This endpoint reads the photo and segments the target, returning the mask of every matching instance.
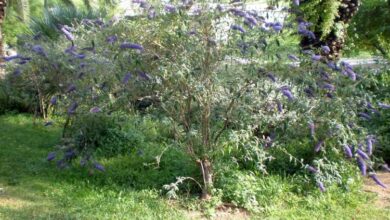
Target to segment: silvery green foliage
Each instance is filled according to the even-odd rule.
[[[129,20],[114,21],[86,20],[73,29],[66,30],[66,35],[58,42],[33,41],[21,50],[23,57],[33,57],[29,61],[17,66],[15,80],[30,80],[41,90],[47,84],[54,87],[50,92],[42,92],[43,109],[47,106],[55,106],[56,113],[67,117],[66,126],[84,115],[109,114],[115,111],[131,112],[134,106],[149,97],[156,111],[170,122],[170,127],[174,132],[174,142],[196,161],[208,160],[212,162],[223,152],[232,152],[231,160],[244,167],[250,167],[261,173],[266,173],[266,164],[278,154],[272,155],[268,149],[276,148],[293,158],[292,154],[282,150],[292,143],[301,145],[310,150],[310,157],[292,159],[305,169],[322,158],[331,155],[336,160],[341,159],[344,151],[345,144],[356,146],[353,154],[370,133],[355,122],[362,120],[362,112],[369,119],[373,114],[360,106],[368,97],[354,95],[355,88],[365,79],[347,63],[338,65],[320,55],[320,51],[306,51],[301,55],[293,54],[280,47],[280,41],[287,37],[282,33],[299,31],[302,23],[283,25],[279,22],[271,22],[241,7],[232,6],[209,8],[207,4],[199,4],[197,13],[187,12],[192,8],[181,5],[146,4],[142,6],[144,14]],[[338,174],[331,169],[317,169],[319,174],[325,172],[331,176],[327,179],[338,178]],[[327,182],[320,178],[316,183],[324,192]],[[179,182],[168,189],[172,193],[176,191]],[[371,168],[371,160],[366,158],[364,164]],[[57,99],[54,105],[51,101],[54,95]]]

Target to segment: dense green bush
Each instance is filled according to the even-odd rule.
[[[286,173],[290,175],[311,172],[310,182],[319,186],[321,192],[333,184],[347,186],[346,181],[342,181],[347,166],[358,163],[364,176],[367,171],[374,172],[369,148],[364,145],[374,132],[360,125],[361,118],[369,117],[361,103],[377,99],[363,87],[370,84],[369,77],[346,63],[336,64],[320,55],[321,51],[310,51],[300,56],[294,56],[278,46],[285,37],[280,31],[301,28],[304,23],[286,25],[276,22],[269,22],[258,16],[239,8],[206,10],[200,7],[196,14],[188,14],[186,8],[158,4],[144,9],[149,16],[140,16],[130,20],[85,23],[74,28],[62,27],[63,37],[57,42],[47,42],[39,38],[19,49],[22,55],[32,58],[28,62],[17,65],[13,80],[30,88],[38,95],[40,109],[45,114],[50,108],[56,114],[65,118],[64,141],[60,147],[64,157],[57,162],[62,168],[81,155],[82,165],[86,159],[90,166],[102,171],[106,169],[96,161],[102,155],[126,154],[156,147],[151,152],[165,152],[165,146],[175,148],[167,159],[183,157],[182,161],[165,161],[170,174],[157,172],[153,173],[165,181],[177,176],[178,180],[164,187],[172,195],[179,190],[178,185],[189,179],[199,187],[206,199],[213,191],[214,173],[217,177],[219,172],[230,172],[217,167],[224,166],[252,173],[250,177],[243,174],[243,179],[257,178],[271,172]],[[152,119],[165,125],[152,135],[150,129],[141,129],[137,121],[115,118],[115,113],[120,111],[133,116],[137,106],[144,106]],[[237,196],[240,205],[251,207],[256,203],[247,202],[247,196]],[[352,150],[346,156],[355,158],[344,163],[344,149]],[[192,170],[196,165],[201,172],[195,176]],[[156,160],[157,166],[162,162],[160,155]],[[193,165],[182,166],[185,160]],[[235,199],[233,191],[227,198]],[[49,155],[49,160],[54,159],[54,153]],[[118,146],[113,146],[109,142],[117,142]],[[226,174],[235,179],[236,174]],[[134,173],[145,172],[143,168]],[[128,174],[135,178],[139,174]],[[354,178],[356,171],[349,174]],[[232,188],[243,187],[234,184]]]

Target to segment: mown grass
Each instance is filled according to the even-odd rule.
[[[58,170],[54,164],[49,164],[46,160],[46,155],[60,139],[60,130],[55,127],[45,128],[39,121],[36,126],[32,124],[32,117],[18,115],[0,117],[0,188],[4,188],[0,194],[0,219],[183,219],[183,212],[170,205],[160,197],[157,190],[134,190],[129,187],[120,187],[114,184],[110,185],[97,184],[88,177],[88,173],[84,169],[74,168],[67,170]],[[94,175],[104,177],[105,173],[95,173]]]
[[[143,165],[136,166],[131,172],[131,166],[137,165],[125,156],[118,156],[102,159],[107,171],[106,173],[96,172],[91,176],[88,171],[77,166],[62,170],[57,169],[55,165],[46,161],[47,153],[51,151],[60,138],[60,129],[55,126],[45,128],[39,120],[35,126],[31,117],[23,115],[0,116],[0,189],[0,219],[188,219],[190,215],[186,209],[178,204],[185,204],[187,208],[211,207],[206,205],[202,205],[196,200],[185,200],[173,203],[161,196],[161,187],[154,186],[150,181],[157,181],[158,175],[166,175],[165,171],[160,173],[153,168],[143,169]],[[257,183],[259,187],[266,184],[266,188],[256,191],[264,194],[264,201],[269,197],[269,201],[264,203],[264,211],[250,215],[254,219],[390,219],[390,210],[373,207],[375,196],[360,192],[349,193],[337,188],[329,189],[328,193],[322,194],[317,191],[309,190],[307,196],[293,191],[291,179],[277,176],[264,177],[263,183]],[[238,192],[245,192],[247,186],[243,183],[238,186]],[[168,170],[172,172],[173,167],[162,164]],[[167,155],[165,159],[175,159],[175,157]],[[171,177],[162,177],[167,182]],[[143,188],[141,182],[146,182]]]

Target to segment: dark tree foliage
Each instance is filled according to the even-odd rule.
[[[333,59],[337,59],[341,56],[341,52],[344,47],[347,34],[347,28],[351,20],[358,10],[360,4],[360,0],[305,0],[300,2],[297,13],[300,20],[302,17],[305,21],[309,21],[312,25],[311,30],[315,33],[315,38],[308,36],[303,37],[300,44],[302,49],[319,48],[325,45],[329,46],[330,52],[327,58]]]
[[[383,56],[389,58],[390,56],[390,0],[363,0],[360,8],[358,13],[354,18],[350,27],[349,28],[349,32],[354,33],[349,36],[349,43],[355,48],[360,50],[377,51]]]

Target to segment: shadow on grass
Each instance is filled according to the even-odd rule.
[[[42,120],[33,125],[31,116],[18,115],[14,116],[0,116],[0,187],[3,191],[0,195],[0,219],[24,219],[28,217],[62,219],[70,217],[75,218],[88,216],[92,218],[109,211],[108,215],[114,218],[116,210],[128,207],[127,211],[122,211],[118,218],[126,218],[126,213],[131,216],[136,213],[150,212],[146,216],[157,218],[155,214],[169,217],[173,212],[172,216],[180,216],[174,208],[170,207],[159,197],[162,185],[173,182],[177,176],[191,175],[187,170],[196,169],[193,162],[185,159],[179,151],[171,150],[164,154],[158,168],[153,162],[161,147],[156,145],[150,145],[144,155],[138,155],[118,156],[107,159],[102,158],[101,162],[106,168],[106,172],[101,172],[94,170],[92,176],[90,170],[81,167],[76,163],[68,169],[61,170],[57,168],[55,162],[46,162],[46,156],[60,140],[60,128],[55,126],[51,127],[44,127]],[[128,212],[133,210],[133,214]]]

